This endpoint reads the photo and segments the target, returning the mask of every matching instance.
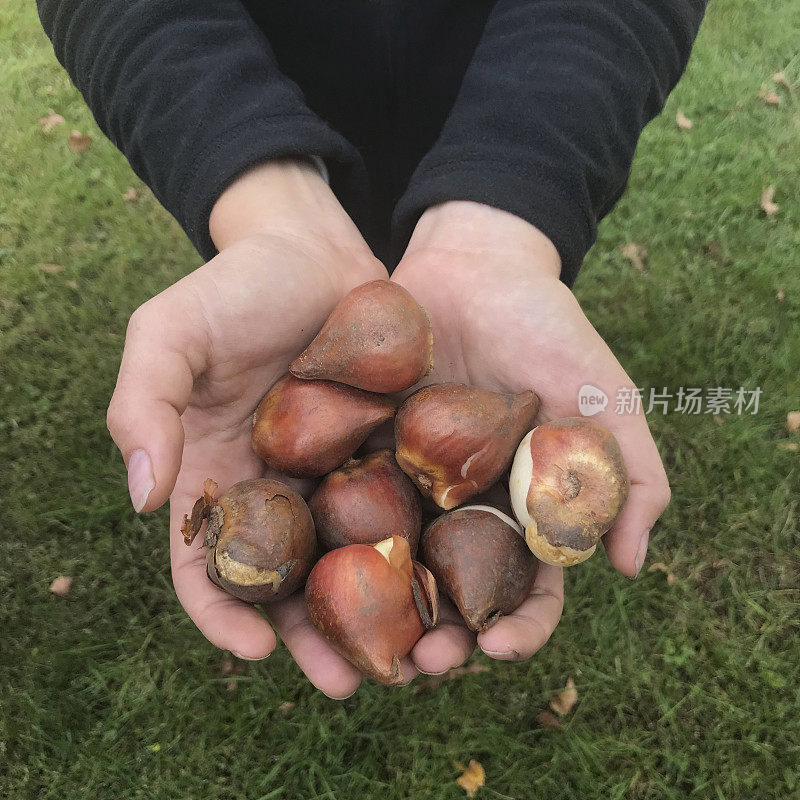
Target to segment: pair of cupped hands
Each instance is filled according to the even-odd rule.
[[[213,644],[247,660],[265,659],[275,648],[277,632],[310,682],[331,698],[346,698],[358,688],[362,675],[329,646],[309,621],[302,592],[265,608],[268,621],[254,608],[226,594],[208,579],[201,536],[187,548],[179,529],[208,476],[218,482],[221,492],[240,480],[272,474],[251,450],[251,417],[260,399],[316,334],[337,302],[358,284],[389,277],[316,169],[299,161],[274,161],[255,167],[234,182],[218,199],[210,217],[210,233],[220,254],[140,307],[131,317],[116,388],[108,410],[108,427],[126,462],[132,503],[138,513],[155,510],[169,498],[172,575],[177,596],[194,623]],[[424,382],[460,382],[507,394],[533,388],[542,400],[537,422],[577,414],[579,387],[591,383],[612,396],[620,387],[636,388],[560,279],[560,259],[552,243],[534,227],[511,214],[476,203],[452,201],[428,209],[419,220],[405,254],[390,279],[404,286],[431,316],[435,340],[435,366]],[[642,567],[650,529],[669,502],[670,487],[643,414],[617,415],[611,408],[596,417],[618,438],[631,478],[631,493],[621,516],[603,540],[609,560],[624,575],[634,578]],[[542,564],[530,595],[516,611],[476,637],[478,646],[493,659],[527,660],[548,640],[560,617],[563,603],[562,569]],[[420,673],[439,674],[466,661],[477,644],[454,607],[443,601],[440,625],[422,637],[401,666],[407,682]],[[286,480],[308,495],[310,482]]]

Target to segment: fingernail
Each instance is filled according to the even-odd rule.
[[[249,657],[235,651],[231,650],[231,654],[237,658],[241,660],[250,661],[259,661],[264,660],[271,654],[267,653],[265,656],[259,657]]]
[[[431,676],[439,676],[443,675],[450,670],[445,670],[438,672],[427,672],[422,670],[418,668],[418,670],[422,675]]]
[[[508,660],[519,660],[521,657],[519,652],[513,649],[505,651],[492,651],[481,648],[486,655],[490,657]]]
[[[138,449],[131,454],[128,463],[128,483],[130,496],[135,512],[139,513],[144,507],[155,484],[151,460],[145,449]]]
[[[649,539],[649,534],[650,530],[648,528],[641,537],[635,559],[635,577],[637,577],[642,568],[646,556]]]
[[[348,695],[343,697],[334,697],[326,693],[320,689],[321,692],[329,699],[336,701],[343,701],[352,697],[356,693],[357,689],[356,689]]]

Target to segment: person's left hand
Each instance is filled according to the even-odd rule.
[[[428,312],[434,328],[435,370],[422,383],[459,382],[506,393],[535,389],[542,401],[536,423],[578,414],[578,388],[591,383],[613,396],[619,388],[636,388],[585,315],[569,289],[559,280],[560,260],[554,245],[536,228],[509,213],[475,203],[451,202],[429,209],[420,219],[404,256],[391,278],[405,287]],[[623,574],[635,578],[645,557],[649,530],[668,503],[670,488],[643,414],[618,415],[612,407],[595,417],[613,432],[621,446],[631,478],[631,491],[627,504],[611,531],[603,539],[610,561]],[[560,619],[563,603],[562,568],[542,564],[530,595],[519,608],[476,637],[482,650],[495,659],[518,660],[530,657],[545,644]],[[463,662],[474,649],[475,639],[453,607],[445,602],[440,626],[424,635],[411,653],[416,667],[423,672],[436,675]]]

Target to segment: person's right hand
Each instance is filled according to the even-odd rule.
[[[140,307],[130,319],[117,385],[108,410],[108,427],[127,464],[131,497],[137,512],[155,510],[169,498],[172,574],[177,597],[200,630],[213,644],[248,659],[264,659],[276,645],[275,633],[256,609],[231,597],[208,580],[201,536],[187,548],[179,529],[208,476],[214,478],[222,493],[236,482],[269,473],[251,449],[251,415],[263,395],[317,332],[337,302],[352,288],[368,280],[389,277],[315,169],[295,162],[271,162],[249,171],[221,195],[211,216],[210,232],[221,254]],[[271,622],[310,681],[330,697],[344,697],[354,692],[362,678],[355,668],[332,650],[309,622],[301,592],[267,609]]]

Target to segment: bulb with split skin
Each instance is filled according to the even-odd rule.
[[[303,498],[288,486],[275,480],[253,479],[237,483],[216,500],[217,485],[211,478],[204,482],[203,495],[194,505],[191,515],[184,518],[182,530],[186,544],[190,545],[199,532],[204,521],[208,523],[204,539],[208,573],[211,580],[231,595],[249,603],[262,604],[284,599],[302,586],[312,567],[316,543],[312,518]]]
[[[336,651],[363,673],[386,685],[395,685],[403,682],[401,663],[426,630],[435,626],[438,619],[438,596],[435,580],[427,569],[411,559],[408,541],[394,535],[374,545],[355,544],[331,550],[318,561],[308,578],[305,593],[310,620]]]
[[[423,533],[421,548],[423,560],[434,576],[440,591],[453,601],[470,630],[480,632],[487,630],[503,616],[515,611],[528,595],[534,583],[538,569],[538,562],[527,546],[518,523],[502,511],[488,505],[470,505],[442,514]]]
[[[509,486],[514,514],[524,528],[526,541],[531,550],[541,561],[559,566],[570,566],[584,561],[593,554],[600,539],[612,526],[623,509],[628,496],[630,481],[619,444],[610,431],[591,418],[575,417],[552,420],[537,427],[522,440],[516,453],[510,475]]]
[[[252,448],[273,470],[295,477],[317,477],[327,474],[341,465],[360,447],[374,429],[395,415],[395,405],[389,398],[329,381],[305,381],[288,374],[277,381],[262,400],[255,412],[252,433]]]
[[[495,484],[510,464],[519,441],[532,424],[539,407],[539,398],[532,390],[514,394],[502,394],[457,384],[436,384],[424,388],[411,395],[400,407],[395,420],[396,452],[397,462],[425,496],[430,497],[444,510],[452,509]]]

